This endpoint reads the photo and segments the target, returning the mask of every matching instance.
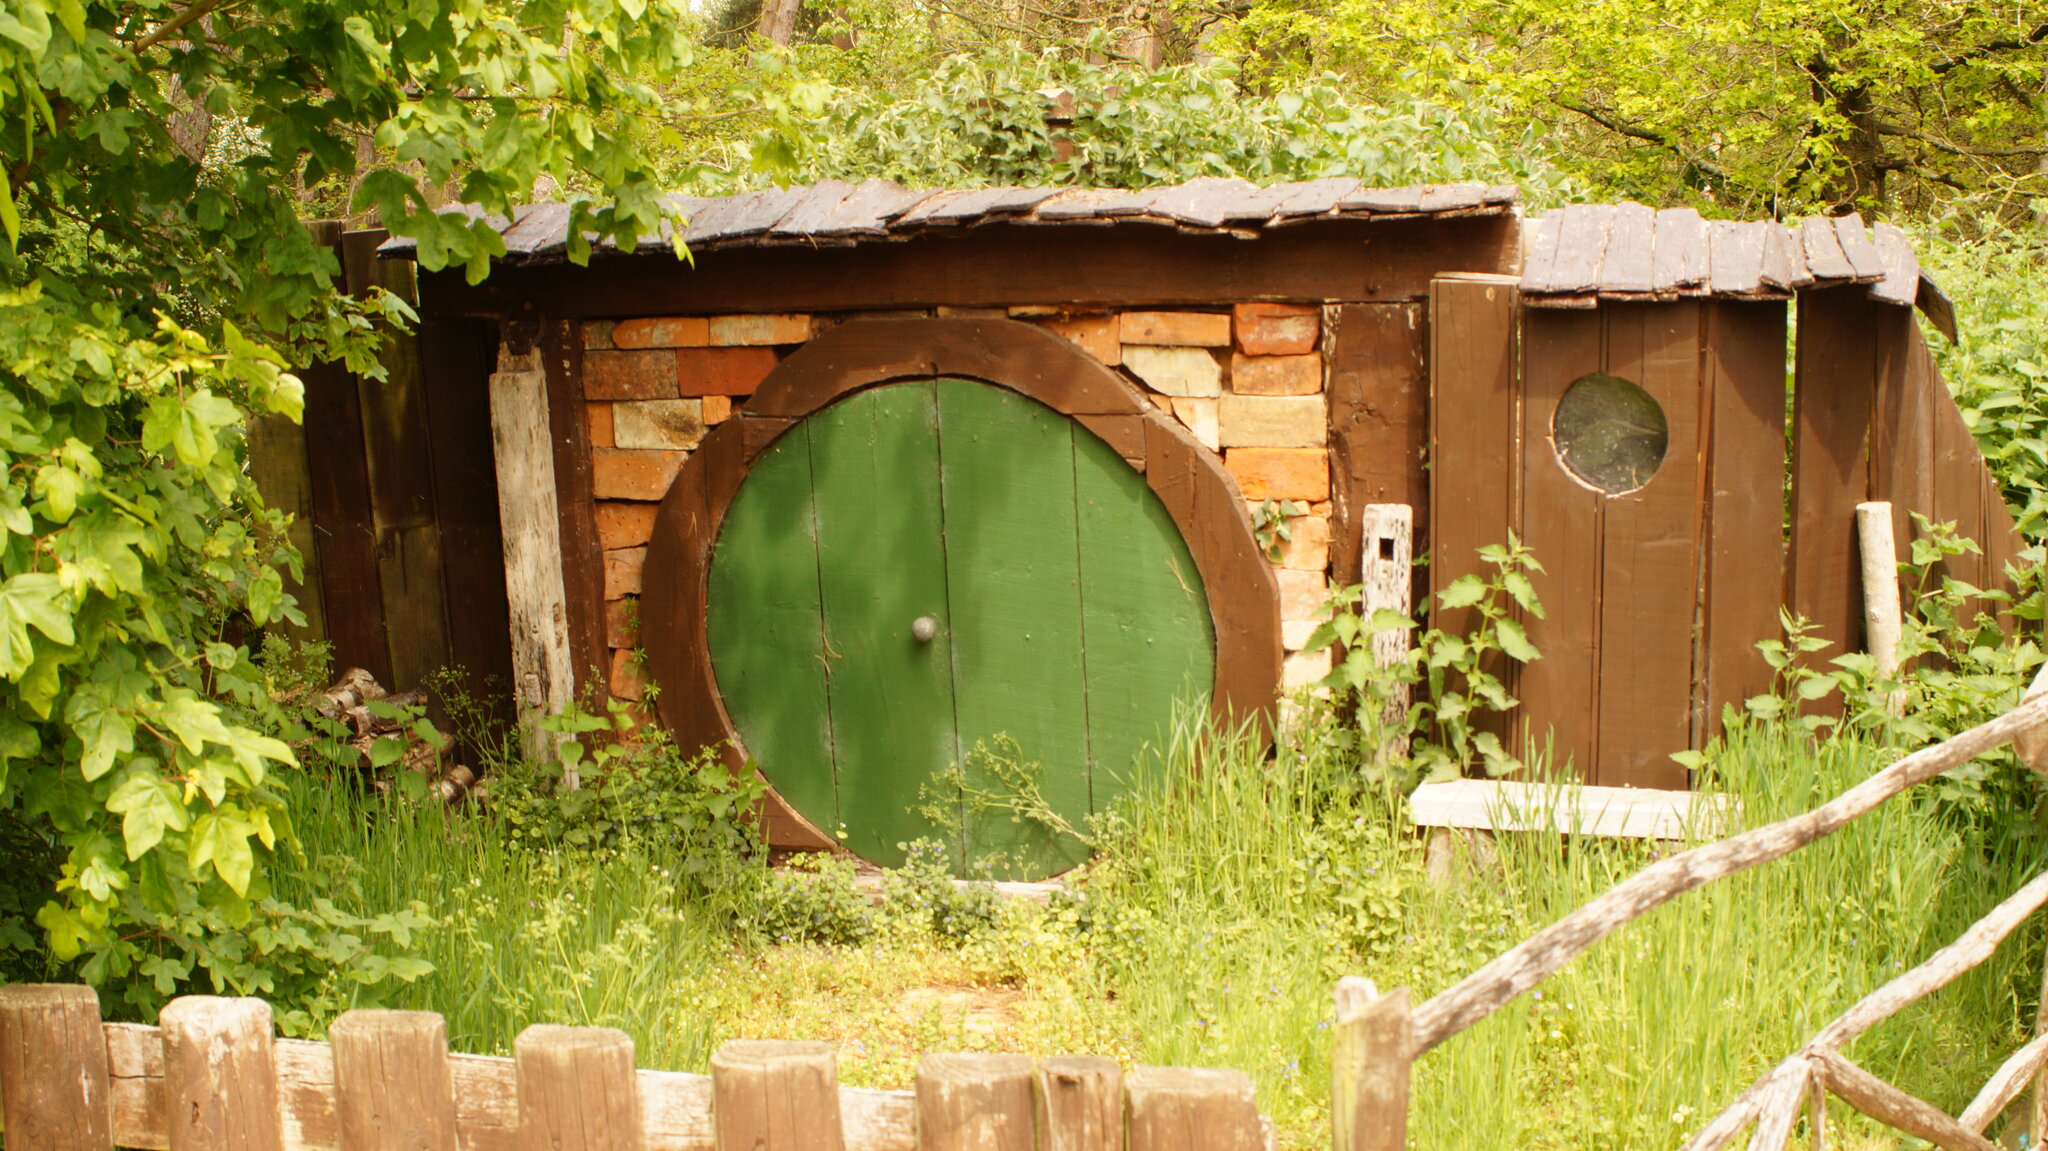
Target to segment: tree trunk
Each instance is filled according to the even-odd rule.
[[[763,0],[756,30],[759,35],[778,46],[787,46],[791,40],[803,0]]]

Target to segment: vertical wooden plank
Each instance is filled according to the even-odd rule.
[[[1707,304],[1706,384],[1713,410],[1708,458],[1708,533],[1700,646],[1703,650],[1702,700],[1696,708],[1695,747],[1719,733],[1724,709],[1770,689],[1771,671],[1755,645],[1780,634],[1778,612],[1785,593],[1785,504],[1786,312],[1780,303],[1715,301]]]
[[[1123,1141],[1123,1098],[1121,1069],[1113,1059],[1090,1056],[1055,1056],[1039,1060],[1035,1072],[1036,1125],[1039,1137],[1039,1151],[1120,1151]]]
[[[921,380],[862,391],[808,418],[802,427],[810,438],[831,717],[840,812],[848,849],[877,864],[896,865],[905,857],[899,844],[941,834],[916,808],[919,786],[962,757],[954,714],[953,649],[940,488],[937,400],[933,383]],[[921,642],[912,632],[919,617],[935,621],[933,639]]]
[[[1980,451],[1961,414],[1936,377],[1917,377],[1913,383],[1930,395],[1929,405],[1933,410],[1933,508],[1929,518],[1938,523],[1954,522],[1957,534],[1975,541],[1982,549],[1985,519],[1985,488]],[[1942,565],[1948,575],[1977,587],[1984,587],[1986,567],[1981,554],[1964,554],[1951,557]]]
[[[1788,578],[1790,607],[1816,625],[1818,635],[1833,646],[1818,653],[1821,661],[1860,647],[1860,599],[1853,508],[1868,495],[1867,458],[1879,363],[1876,339],[1885,306],[1873,302],[1859,285],[1801,292],[1799,299],[1794,398],[1792,539]]]
[[[1597,762],[1593,781],[1601,785],[1684,789],[1686,771],[1669,756],[1691,746],[1693,656],[1704,497],[1701,358],[1704,334],[1700,304],[1681,300],[1673,303],[1606,305],[1609,372],[1642,386],[1664,411],[1668,440],[1664,461],[1642,488],[1601,499],[1602,531]]]
[[[1334,305],[1323,309],[1323,350],[1329,411],[1332,478],[1332,577],[1345,586],[1361,581],[1360,531],[1367,504],[1404,504],[1413,509],[1416,528],[1428,528],[1430,475],[1426,468],[1430,422],[1427,374],[1428,330],[1423,306],[1415,303]],[[1431,544],[1425,533],[1419,544],[1425,551]]]
[[[1128,1151],[1262,1151],[1264,1142],[1250,1077],[1242,1071],[1181,1068],[1139,1067],[1126,1077]]]
[[[418,340],[427,432],[431,444],[436,521],[439,525],[449,662],[462,674],[472,697],[496,709],[507,724],[515,719],[508,687],[512,679],[509,608],[505,596],[505,556],[491,434],[489,380],[496,354],[495,333],[487,323],[461,319],[428,319],[421,323]]]
[[[384,681],[396,690],[415,689],[426,674],[446,665],[448,654],[440,533],[436,520],[432,457],[436,448],[428,433],[418,337],[389,331],[379,357],[387,375],[383,381],[357,379],[376,563],[385,611],[386,646],[391,660],[391,680]],[[411,302],[416,296],[411,261],[379,261],[373,253],[388,233],[377,229],[345,233],[342,239],[343,262],[353,295],[367,297],[378,288]]]
[[[449,1066],[445,1022],[436,1012],[360,1010],[345,1011],[328,1029],[334,1064],[334,1084],[339,1117],[340,1151],[458,1151],[454,1085]]]
[[[818,546],[818,511],[814,496],[810,437],[801,432],[779,438],[758,457],[725,516],[710,569],[705,608],[705,632],[720,693],[746,752],[763,765],[779,794],[807,819],[829,834],[841,820],[837,791]]]
[[[1530,576],[1547,618],[1523,621],[1542,658],[1521,668],[1514,687],[1521,704],[1520,728],[1532,753],[1549,749],[1552,772],[1570,771],[1590,783],[1599,761],[1596,713],[1602,685],[1599,673],[1602,579],[1601,502],[1605,496],[1581,483],[1565,469],[1554,448],[1552,430],[1555,411],[1565,391],[1581,376],[1605,369],[1604,310],[1530,309],[1524,313],[1522,434],[1526,453],[1522,470],[1521,537],[1545,571]]]
[[[165,1092],[169,1116],[169,1151],[283,1151],[270,1005],[258,999],[187,996],[171,1000],[159,1016],[165,1059]]]
[[[1910,544],[1916,533],[1911,512],[1932,515],[1936,502],[1936,404],[1944,400],[1928,388],[1916,369],[1912,348],[1906,337],[1908,324],[1886,324],[1872,334],[1878,342],[1876,393],[1871,420],[1870,498],[1892,503],[1896,550],[1900,556],[1910,556]]]
[[[501,347],[497,372],[490,377],[490,413],[504,550],[514,699],[530,755],[540,753],[539,717],[561,711],[575,695],[563,586],[559,507],[548,420],[547,384],[536,353]]]
[[[1332,1114],[1335,1151],[1406,1151],[1414,1042],[1409,990],[1403,986],[1380,996],[1370,980],[1348,977],[1339,982],[1336,994],[1336,1024],[1332,1062]]]
[[[0,1117],[10,1151],[106,1151],[113,1146],[109,1057],[101,1023],[97,996],[90,987],[79,985],[0,985]]]
[[[1204,701],[1214,684],[1216,653],[1211,594],[1166,506],[1110,445],[1077,428],[1074,438],[1082,634],[1085,653],[1090,763],[1090,811],[1104,811],[1130,777],[1143,744],[1159,745],[1172,718],[1170,703],[1177,699]]]
[[[978,743],[997,753],[998,734],[1014,740],[1024,762],[1043,765],[1037,782],[1053,811],[1079,828],[1090,814],[1087,671],[1082,645],[1082,607],[1073,423],[1033,400],[1001,388],[963,380],[937,380],[940,485],[943,500],[945,581],[952,632],[953,690],[961,753],[968,787],[1003,792],[1008,787],[971,756]],[[966,833],[970,860],[997,853],[1036,879],[1079,863],[1087,856],[1084,845],[1004,811],[972,815]]]
[[[520,1145],[524,1151],[641,1151],[645,1144],[633,1041],[623,1032],[608,1028],[537,1025],[526,1028],[515,1040],[520,1120]]]
[[[1413,509],[1404,504],[1376,503],[1365,505],[1360,516],[1362,613],[1368,622],[1382,609],[1406,616],[1412,612],[1413,577],[1412,542]],[[1413,633],[1403,628],[1374,633],[1371,643],[1376,666],[1389,667],[1403,663],[1410,648]],[[1409,701],[1409,684],[1394,684],[1394,694],[1387,700],[1384,719],[1391,724],[1406,713]]]
[[[830,1045],[818,1042],[734,1040],[723,1044],[711,1059],[717,1151],[842,1151],[844,1140],[840,1112],[835,1053]]]
[[[925,1056],[918,1065],[915,1084],[919,1151],[1034,1151],[1033,1066],[1028,1056],[999,1054],[937,1054]]]
[[[306,427],[282,415],[252,417],[247,426],[248,469],[267,505],[292,516],[287,536],[300,554],[304,579],[296,583],[286,573],[285,588],[296,598],[307,622],[303,628],[280,622],[276,626],[285,634],[299,640],[320,641],[327,637]]]
[[[581,325],[571,320],[547,318],[540,324],[540,349],[547,387],[548,415],[556,479],[564,602],[572,665],[578,693],[603,692],[608,688],[609,655],[605,637],[603,553],[597,534],[591,474],[592,459],[583,394]]]

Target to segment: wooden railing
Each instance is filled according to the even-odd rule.
[[[1405,1147],[1410,1070],[1414,1059],[1514,1001],[1602,939],[1665,902],[1719,879],[1788,855],[1838,830],[1901,792],[2048,724],[2048,693],[2031,694],[2017,708],[1943,742],[1912,753],[1812,811],[1688,850],[1652,864],[1537,933],[1410,1012],[1405,987],[1380,996],[1365,981],[1345,981],[1338,994],[1339,1050],[1336,1106],[1338,1151],[1398,1151]],[[2010,933],[2048,899],[2048,873],[2026,884],[1947,947],[1867,996],[1767,1073],[1682,1146],[1681,1151],[1719,1151],[1754,1123],[1750,1151],[1781,1151],[1802,1112],[1810,1106],[1817,1131],[1826,1121],[1821,1092],[1830,1092],[1870,1118],[1953,1151],[1995,1151],[1981,1131],[2030,1083],[2040,1078],[2048,1056],[2048,1037],[2035,1039],[2006,1060],[1960,1117],[1953,1117],[1868,1073],[1841,1055],[1840,1048],[1872,1026],[1984,962]],[[2037,1092],[2036,1139],[2047,1125],[2039,1112],[2046,1092]]]
[[[1115,1151],[1265,1151],[1271,1128],[1257,1112],[1250,1077],[1239,1071],[1138,1067],[1125,1074],[1112,1059],[981,1054],[925,1056],[913,1092],[841,1088],[832,1048],[824,1043],[739,1040],[718,1049],[709,1076],[637,1069],[632,1039],[613,1029],[540,1025],[521,1033],[512,1059],[449,1053],[443,1018],[424,1012],[350,1011],[333,1022],[327,1043],[275,1039],[270,1007],[258,998],[185,997],[166,1005],[157,1026],[102,1022],[93,990],[77,985],[0,986],[0,1110],[8,1151],[431,1151]]]

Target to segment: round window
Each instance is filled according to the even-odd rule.
[[[1660,467],[1668,447],[1668,425],[1662,406],[1641,387],[1625,379],[1603,373],[1587,374],[1571,384],[1559,402],[1553,417],[1552,437],[1561,464],[1580,481],[1607,494],[1622,495],[1645,486]]]

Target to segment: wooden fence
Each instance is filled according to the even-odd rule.
[[[1265,1151],[1271,1130],[1257,1112],[1250,1077],[1239,1071],[1139,1067],[1126,1074],[1109,1058],[976,1054],[930,1054],[919,1064],[914,1092],[841,1088],[831,1046],[803,1041],[732,1041],[714,1054],[710,1076],[636,1069],[633,1042],[617,1029],[537,1025],[521,1033],[511,1059],[448,1053],[443,1018],[426,1012],[351,1010],[334,1022],[328,1043],[273,1038],[271,1008],[260,999],[194,996],[171,1001],[154,1026],[102,1022],[93,990],[75,985],[0,986],[0,1108],[8,1151],[103,1151],[114,1146],[152,1151],[1119,1151]]]

